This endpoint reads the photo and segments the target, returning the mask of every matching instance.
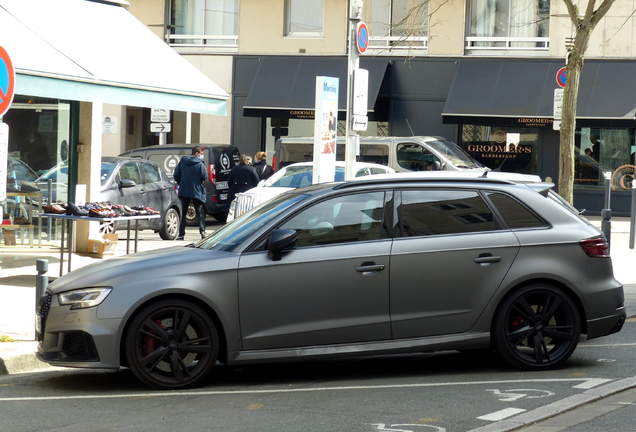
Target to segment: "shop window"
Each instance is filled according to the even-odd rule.
[[[582,128],[576,134],[574,167],[575,171],[574,188],[605,188],[605,173],[611,173],[612,189],[617,190],[625,190],[630,189],[634,175],[634,154],[635,150],[633,133],[628,129]]]
[[[468,5],[469,9],[468,32],[466,47],[468,51],[508,51],[531,50],[549,50],[549,22],[550,0],[469,0]]]
[[[239,0],[171,0],[171,10],[170,45],[175,46],[199,46],[208,48],[227,49],[235,50],[238,46]]]
[[[466,151],[475,159],[484,165],[492,169],[499,169],[505,172],[515,172],[527,174],[537,174],[537,150],[540,137],[539,128],[524,128],[505,126],[462,125],[462,148]]]
[[[400,207],[401,221],[403,236],[407,237],[433,235],[444,235],[461,233],[491,231],[497,229],[495,220],[491,211],[476,191],[443,190],[409,190],[402,192],[402,203]]]
[[[369,27],[370,36],[369,49],[374,50],[388,49],[392,52],[402,50],[426,50],[428,41],[429,3],[418,0],[364,0],[363,19]]]
[[[324,33],[324,0],[286,0],[286,24],[285,35],[293,37],[322,37]]]

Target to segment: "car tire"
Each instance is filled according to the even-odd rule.
[[[126,357],[131,370],[142,382],[156,389],[183,389],[192,387],[198,384],[208,376],[216,363],[219,347],[219,339],[215,325],[206,312],[194,303],[182,299],[170,298],[149,304],[137,313],[131,322],[126,333],[125,344]]]
[[[198,216],[196,210],[192,204],[189,204],[186,215],[186,225],[189,226],[198,226]]]
[[[174,240],[178,236],[179,230],[180,221],[180,217],[177,211],[173,208],[169,208],[166,212],[163,225],[159,233],[160,237],[164,240]]]
[[[560,366],[572,355],[578,343],[581,330],[581,320],[579,312],[574,302],[561,288],[548,284],[538,283],[525,286],[508,295],[498,307],[493,322],[493,336],[495,349],[501,358],[509,364],[520,369],[537,371],[552,369]]]
[[[216,213],[212,214],[212,217],[219,222],[224,223],[226,222],[228,215],[227,213]]]

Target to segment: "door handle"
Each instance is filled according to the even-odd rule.
[[[474,262],[480,264],[490,265],[501,261],[501,256],[496,256],[489,254],[481,254],[480,256],[473,259]]]
[[[378,271],[382,271],[384,269],[385,265],[379,264],[375,264],[375,262],[363,262],[360,266],[356,267],[356,271],[362,273],[366,275],[371,275]]]

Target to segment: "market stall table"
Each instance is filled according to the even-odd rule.
[[[62,214],[46,213],[41,213],[40,216],[55,219],[62,219],[61,241],[60,254],[60,277],[63,273],[64,253],[65,226],[69,223],[68,236],[68,268],[67,272],[71,272],[71,263],[73,239],[73,225],[78,221],[86,221],[108,223],[118,221],[127,221],[127,229],[126,254],[128,254],[130,249],[129,247],[130,239],[131,221],[135,221],[135,225],[134,252],[137,252],[138,242],[138,221],[150,219],[159,218],[159,214],[132,216],[126,216],[102,218],[98,218],[86,216],[78,216]]]

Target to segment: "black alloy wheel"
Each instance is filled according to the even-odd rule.
[[[515,291],[501,303],[494,317],[493,332],[495,349],[506,362],[518,368],[528,370],[545,370],[555,368],[563,364],[572,354],[578,343],[581,330],[581,320],[577,307],[570,298],[562,289],[546,284],[532,284]]]
[[[125,342],[126,354],[130,368],[141,381],[156,389],[183,389],[197,385],[208,376],[215,364],[218,355],[219,341],[216,327],[208,315],[197,305],[181,299],[166,299],[148,305],[135,316],[128,329]]]

